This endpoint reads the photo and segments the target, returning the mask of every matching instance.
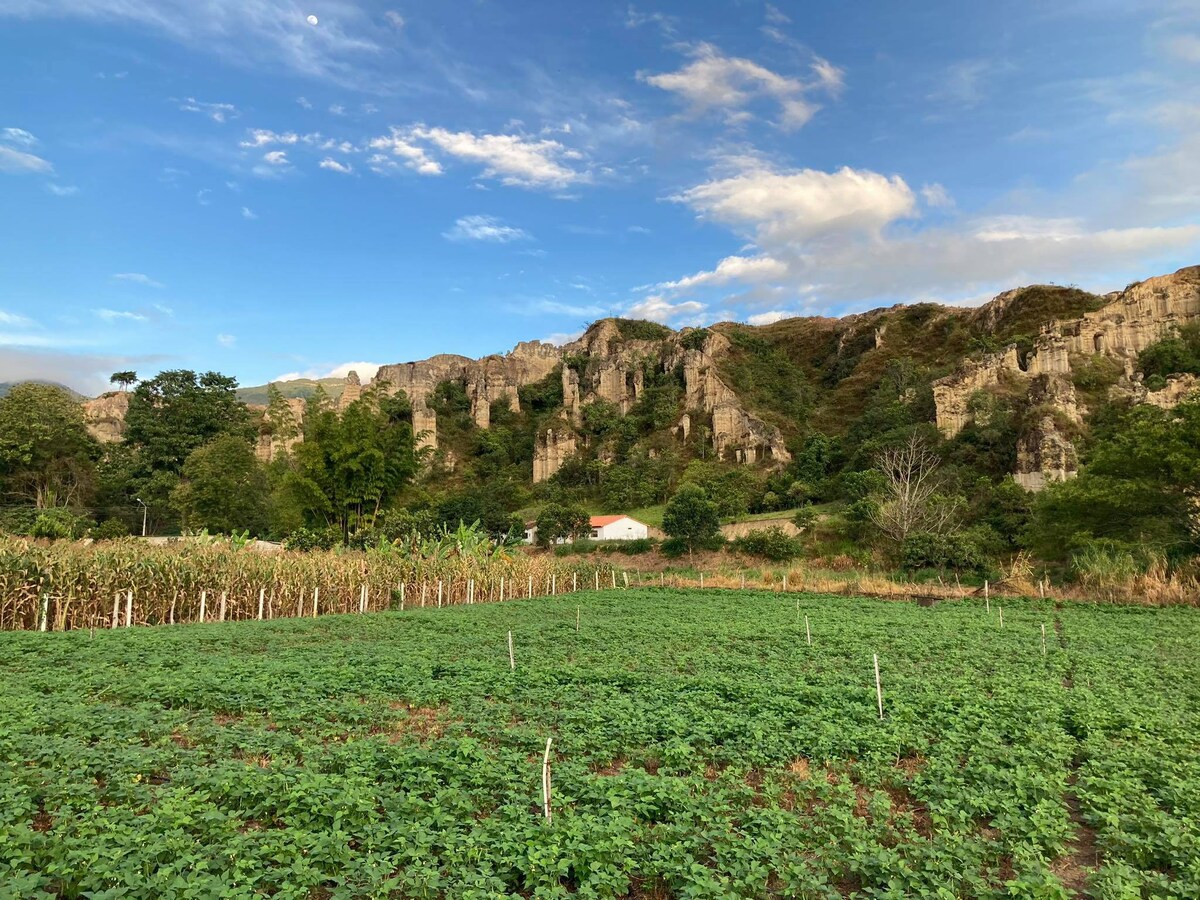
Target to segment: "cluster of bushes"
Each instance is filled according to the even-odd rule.
[[[576,555],[587,555],[595,553],[610,554],[639,555],[651,552],[659,544],[656,540],[649,538],[625,540],[594,541],[589,539],[579,539],[572,542],[559,545],[555,547],[555,555],[562,557]]]
[[[766,529],[752,531],[731,541],[731,550],[779,562],[788,562],[804,554],[804,547],[800,540],[787,534],[783,529],[775,525]]]

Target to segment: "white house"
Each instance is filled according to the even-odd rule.
[[[648,537],[648,526],[627,516],[621,515],[610,515],[606,516],[591,516],[589,523],[591,531],[590,536],[591,540],[627,540],[644,539]],[[536,540],[537,532],[536,523],[528,522],[525,528],[525,542],[532,545]]]
[[[625,515],[611,515],[607,516],[594,516],[590,517],[591,536],[592,540],[627,540],[644,539],[648,537],[648,526]]]

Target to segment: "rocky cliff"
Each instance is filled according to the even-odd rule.
[[[946,437],[956,436],[971,420],[971,399],[977,392],[996,390],[1005,384],[1031,407],[1056,410],[1061,418],[1078,423],[1086,412],[1076,398],[1072,377],[1095,356],[1117,361],[1125,375],[1113,391],[1123,391],[1136,400],[1167,407],[1175,405],[1196,386],[1189,377],[1173,380],[1166,388],[1152,394],[1141,388],[1134,369],[1138,352],[1200,317],[1200,265],[1127,286],[1126,290],[1108,295],[1099,309],[1072,320],[1045,322],[1029,350],[1023,354],[1015,344],[999,352],[963,362],[955,373],[934,383],[937,424]],[[1054,415],[1037,415],[1019,439],[1016,480],[1035,491],[1049,482],[1073,477],[1077,469],[1075,449],[1068,435],[1056,424]],[[1020,301],[1020,290],[1003,293],[974,313],[976,320],[986,326],[997,322],[1011,305]]]
[[[129,394],[124,392],[110,392],[93,399],[84,401],[83,406],[86,427],[91,435],[101,443],[115,443],[124,439],[126,414],[129,406]]]

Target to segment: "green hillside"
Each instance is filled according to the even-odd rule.
[[[331,399],[336,400],[341,396],[344,388],[344,378],[325,378],[323,379],[298,379],[274,383],[285,398],[306,399],[316,391],[318,386],[322,387]],[[267,405],[269,385],[263,385],[238,387],[237,398],[248,405]]]

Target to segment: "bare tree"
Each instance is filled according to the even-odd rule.
[[[919,532],[942,534],[955,525],[959,504],[939,494],[936,474],[940,461],[937,456],[922,438],[914,434],[901,446],[880,451],[876,458],[876,466],[885,476],[885,484],[878,503],[870,512],[870,519],[881,532],[896,543],[902,543],[909,535]]]

